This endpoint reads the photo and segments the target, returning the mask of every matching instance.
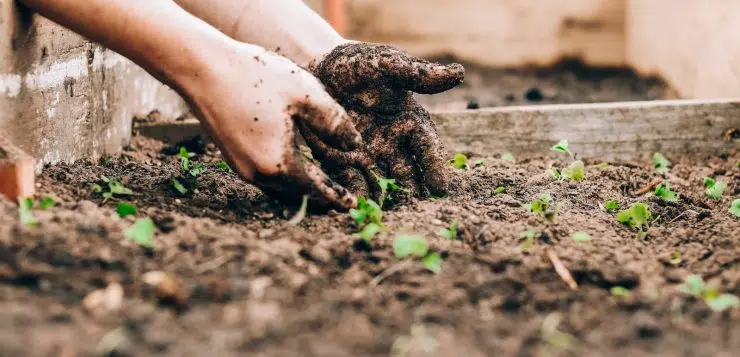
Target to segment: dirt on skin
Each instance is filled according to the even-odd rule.
[[[169,180],[180,171],[175,149],[150,139],[138,138],[118,158],[47,167],[39,179],[39,196],[55,196],[59,205],[48,210],[34,210],[39,226],[22,226],[15,203],[0,198],[0,356],[513,356],[735,356],[740,348],[740,309],[714,313],[704,302],[677,290],[688,274],[699,274],[720,292],[740,295],[740,221],[727,213],[730,202],[740,194],[740,153],[690,159],[669,156],[675,166],[665,177],[654,173],[649,162],[615,162],[603,169],[589,166],[584,182],[553,181],[546,172],[550,165],[566,166],[564,157],[518,158],[516,163],[490,157],[483,167],[453,171],[450,198],[402,204],[385,211],[384,220],[389,232],[381,233],[368,245],[353,235],[358,229],[347,214],[310,215],[294,227],[286,221],[292,215],[232,173],[213,167],[220,157],[214,146],[191,143],[190,151],[201,153],[193,159],[208,166],[192,196],[176,195]],[[442,273],[433,275],[418,262],[403,262],[393,256],[393,237],[403,232],[421,234],[444,259]],[[615,213],[601,210],[600,202],[617,199],[622,207],[638,201],[649,204],[655,219],[644,239],[615,220]],[[119,200],[138,204],[138,216],[119,219],[114,209],[119,199],[105,201],[89,187],[103,176],[119,179],[136,194]],[[158,303],[157,295],[144,282],[152,271],[166,271],[181,283],[179,304]],[[140,217],[150,217],[156,222],[155,249],[143,249],[122,235]],[[544,193],[551,194],[559,208],[557,223],[547,224],[521,206]],[[679,195],[678,203],[633,193],[656,179],[665,179]],[[703,177],[712,176],[729,184],[722,200],[710,200],[703,194]],[[546,251],[554,251],[579,285],[572,291],[554,270]],[[437,233],[455,220],[460,221],[459,240],[446,240]],[[532,228],[546,233],[522,250],[520,234]],[[110,295],[94,305],[90,293],[109,286]],[[589,242],[575,242],[568,237],[581,230],[594,238]],[[628,297],[613,296],[609,290],[617,285],[629,289]],[[555,332],[542,326],[561,318]],[[115,297],[119,286],[124,296],[119,310]],[[493,192],[499,186],[507,188],[505,194]],[[588,166],[600,160],[586,160]]]

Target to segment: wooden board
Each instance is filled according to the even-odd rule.
[[[526,154],[547,154],[552,145],[563,139],[569,140],[572,149],[581,156],[627,160],[661,151],[666,154],[720,153],[732,149],[740,149],[740,100],[680,100],[666,101],[535,106],[498,108],[452,112],[441,112],[431,114],[449,151],[491,155],[509,151],[517,155]],[[173,143],[200,135],[202,131],[197,120],[188,120],[142,124],[134,129],[141,134]]]

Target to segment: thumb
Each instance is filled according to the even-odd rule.
[[[392,65],[388,66],[389,74],[397,81],[397,85],[407,90],[421,94],[434,94],[446,91],[462,83],[464,79],[465,71],[463,66],[457,63],[446,65],[429,62],[425,60],[408,56],[404,56],[404,61],[397,61]]]
[[[350,117],[344,109],[329,96],[330,95],[322,90],[321,92],[312,96],[307,96],[303,99],[297,101],[287,108],[288,114],[295,120],[299,120],[306,123],[324,141],[333,147],[346,151],[354,150],[359,147],[362,141],[362,137],[355,127]]]

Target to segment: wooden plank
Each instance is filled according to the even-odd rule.
[[[451,152],[469,152],[482,155],[491,155],[509,151],[517,155],[538,154],[547,154],[551,146],[563,139],[569,140],[571,146],[580,156],[627,160],[660,151],[666,154],[692,154],[719,153],[740,147],[740,100],[678,100],[664,101],[559,105],[494,108],[456,112],[442,112],[432,113],[432,117],[437,125],[440,136]],[[203,134],[198,121],[192,119],[183,121],[160,122],[141,124],[134,129],[142,135],[173,143]]]
[[[535,106],[499,108],[432,114],[441,136],[450,151],[488,155],[509,151],[515,154],[546,154],[555,143],[562,139],[569,139],[571,148],[582,157],[595,157],[605,159],[631,159],[660,151],[667,154],[692,154],[717,153],[740,149],[740,140],[733,130],[740,130],[740,100],[678,100],[665,101]]]
[[[0,138],[0,194],[11,200],[15,200],[19,197],[25,197],[32,196],[35,192],[35,171],[34,173],[35,160],[16,147],[11,144],[6,139]]]

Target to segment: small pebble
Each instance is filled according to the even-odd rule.
[[[274,236],[275,232],[275,230],[273,229],[263,229],[259,231],[258,236],[259,239],[265,239]]]

